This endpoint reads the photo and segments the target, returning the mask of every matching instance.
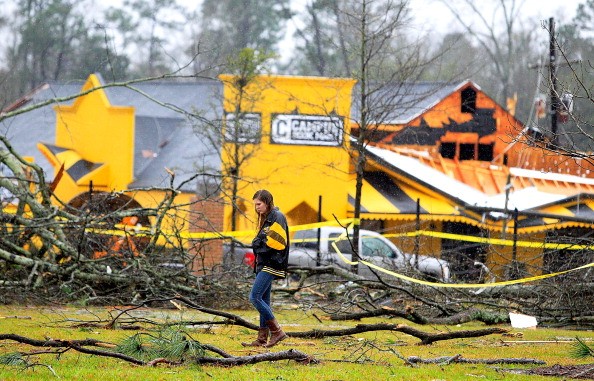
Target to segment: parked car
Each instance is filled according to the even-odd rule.
[[[359,248],[358,252],[361,260],[388,270],[411,273],[416,272],[420,273],[425,277],[447,282],[450,278],[450,267],[447,261],[429,256],[404,253],[392,242],[377,232],[360,229]],[[334,242],[347,261],[353,261],[353,252],[352,241],[347,238],[353,234],[351,230],[347,236],[343,227],[320,227],[322,228],[297,231],[293,238],[293,244],[289,257],[289,265],[309,267],[331,264],[350,269],[351,265],[344,261],[336,251],[332,244]],[[374,278],[375,276],[370,267],[360,264],[358,268],[358,274],[367,278]],[[387,274],[373,270],[380,275]]]

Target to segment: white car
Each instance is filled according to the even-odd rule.
[[[450,267],[447,261],[429,256],[403,253],[396,245],[379,233],[367,230],[360,230],[359,250],[360,260],[367,262],[387,270],[411,276],[430,278],[445,282],[450,281]],[[353,254],[352,239],[347,238],[353,234],[345,235],[345,229],[338,227],[320,227],[322,228],[296,231],[293,238],[289,256],[289,266],[310,267],[332,264],[350,270],[352,265],[346,261],[353,261]],[[375,277],[374,272],[385,278],[391,276],[363,264],[358,264],[358,274],[364,277],[372,279]],[[344,259],[339,255],[332,244],[333,242],[344,257]]]

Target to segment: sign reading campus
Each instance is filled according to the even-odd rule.
[[[343,128],[343,119],[335,116],[307,115],[279,114],[272,117],[271,142],[278,144],[311,145],[334,146],[339,146],[342,144]]]

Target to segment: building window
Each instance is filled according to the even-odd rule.
[[[493,160],[493,156],[494,144],[479,144],[478,149],[478,160],[481,161],[489,161]]]
[[[443,158],[445,158],[454,159],[456,155],[456,143],[446,143],[442,142],[440,145],[440,153]]]
[[[476,91],[470,87],[465,89],[461,93],[461,113],[470,113],[474,114],[476,110]]]
[[[474,160],[475,158],[475,144],[461,143],[460,146],[459,156],[459,160]]]

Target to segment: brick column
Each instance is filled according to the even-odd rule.
[[[190,212],[190,232],[221,232],[223,228],[224,208],[222,199],[218,198],[213,198],[205,199],[197,197],[192,200]],[[195,255],[191,271],[197,275],[201,275],[211,272],[218,265],[222,265],[223,257],[223,241],[220,239],[212,240],[193,240],[191,243],[190,253]]]

